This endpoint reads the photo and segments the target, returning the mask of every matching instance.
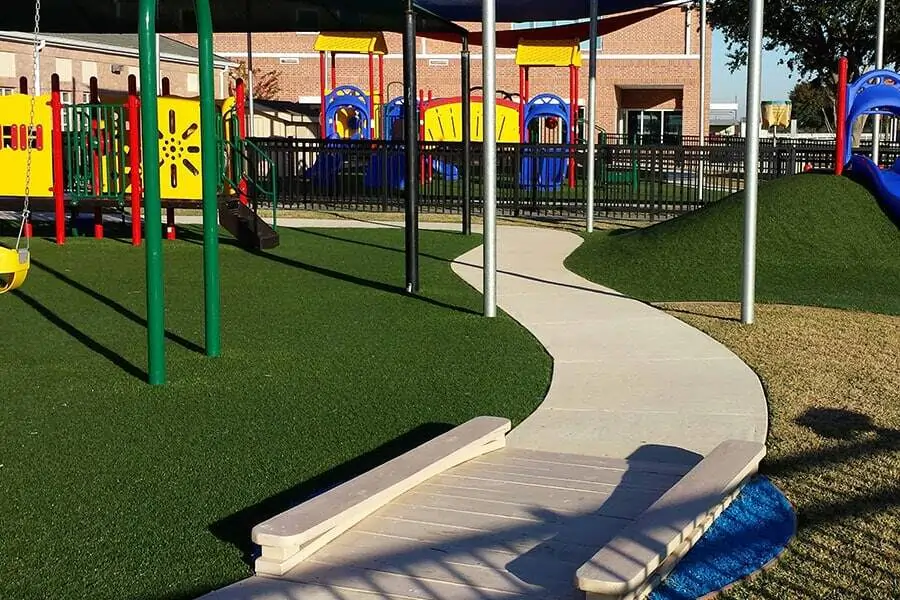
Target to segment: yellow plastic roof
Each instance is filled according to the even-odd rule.
[[[388,49],[383,33],[377,32],[333,32],[319,34],[316,40],[314,48],[317,51],[325,51],[342,53],[363,54],[373,53],[378,54],[387,54]]]
[[[549,66],[556,67],[581,66],[581,59],[580,42],[576,38],[566,40],[521,40],[517,48],[516,57],[516,64],[520,66]]]

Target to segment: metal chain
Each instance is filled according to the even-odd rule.
[[[37,86],[41,83],[37,80],[39,75],[40,43],[39,37],[40,31],[40,18],[41,0],[35,0],[34,21],[34,30],[32,54],[32,90],[30,104],[30,112],[26,143],[26,161],[24,198],[22,216],[16,246],[16,250],[20,248],[21,241],[24,236],[25,240],[26,251],[30,251],[30,237],[24,234],[26,226],[30,217],[30,206],[32,163],[32,155],[37,137],[35,125],[36,101]]]

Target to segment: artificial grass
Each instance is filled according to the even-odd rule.
[[[539,404],[549,383],[552,362],[538,342],[510,318],[481,319],[481,296],[451,273],[448,261],[481,242],[477,236],[422,231],[421,298],[403,294],[403,230],[282,230],[282,246],[267,255],[255,255],[226,244],[221,247],[224,357],[211,360],[202,355],[202,260],[197,238],[165,244],[169,384],[155,389],[143,383],[146,360],[143,251],[113,240],[71,239],[63,248],[35,241],[30,278],[18,293],[0,297],[0,335],[6,350],[0,369],[4,397],[0,405],[0,594],[3,599],[54,598],[166,599],[191,598],[249,575],[250,527],[307,497],[369,468],[472,417],[487,414],[522,420]]]
[[[758,301],[864,310],[889,314],[900,314],[900,234],[866,189],[848,179],[824,175],[804,174],[761,184],[759,191],[758,218],[757,297]],[[644,229],[594,233],[567,261],[566,266],[585,277],[647,301],[736,301],[741,293],[744,204],[740,193],[689,214]]]

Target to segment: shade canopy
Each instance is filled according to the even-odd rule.
[[[210,0],[215,32],[348,31],[402,31],[405,0]],[[134,33],[137,28],[138,0],[42,0],[41,30],[50,33]],[[496,0],[498,20],[502,22],[520,22],[576,19],[588,16],[589,0]],[[462,33],[462,29],[450,21],[480,21],[482,0],[420,0],[416,2],[418,30],[424,32]],[[193,0],[159,0],[157,30],[161,33],[190,33],[196,31]],[[29,31],[33,29],[33,3],[26,0],[8,1],[0,13],[0,30]],[[664,4],[658,0],[600,0],[600,14],[609,14]]]

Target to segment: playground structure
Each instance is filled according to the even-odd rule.
[[[0,182],[0,197],[20,204],[28,184],[32,203],[39,210],[53,210],[56,244],[64,244],[67,234],[67,220],[72,226],[71,233],[77,235],[76,221],[82,209],[93,209],[93,236],[104,238],[104,211],[130,208],[133,246],[142,242],[141,210],[143,191],[142,177],[143,169],[140,144],[141,110],[136,77],[130,76],[128,94],[113,94],[101,100],[96,78],[90,79],[90,102],[67,106],[62,105],[59,76],[53,75],[50,93],[34,98],[34,132],[29,141],[27,134],[31,102],[26,78],[21,79],[19,94],[0,97],[0,114],[3,118],[0,146],[0,170],[7,174]],[[166,238],[175,239],[174,213],[176,208],[198,208],[202,198],[200,104],[196,99],[170,96],[168,82],[164,80],[158,101],[161,200],[166,211]],[[251,198],[267,191],[258,182],[262,173],[250,178],[246,169],[260,161],[247,159],[253,148],[245,133],[244,85],[238,84],[235,95],[221,103],[217,129],[219,188],[221,198],[235,196],[241,205],[248,206]],[[26,239],[33,235],[32,222],[26,219],[23,232]],[[30,150],[30,173],[26,183],[26,150]]]
[[[511,93],[497,99],[496,140],[501,143],[531,144],[535,147],[523,153],[520,176],[515,184],[525,188],[547,190],[557,189],[567,180],[570,188],[575,188],[576,158],[572,145],[577,142],[578,102],[578,72],[581,62],[579,40],[523,40],[518,43],[516,59],[520,69],[520,88],[517,102]],[[402,141],[405,101],[401,97],[384,102],[384,55],[388,50],[382,33],[349,33],[319,34],[314,47],[320,54],[321,139],[358,141],[373,140]],[[419,137],[424,142],[463,142],[464,127],[469,126],[470,141],[483,142],[483,98],[470,91],[469,97],[434,98],[432,91],[420,90],[418,95]],[[404,153],[399,151],[384,155],[373,152],[362,179],[367,188],[405,189]],[[306,171],[307,177],[321,189],[332,189],[348,158],[345,145],[329,144]],[[530,99],[529,74],[531,67],[568,68],[570,98],[568,102],[556,95],[541,93]],[[367,55],[369,68],[368,93],[354,85],[338,85],[336,58],[340,54]],[[427,183],[437,176],[449,181],[460,180],[460,168],[423,154],[420,163],[420,183]],[[463,125],[463,115],[468,107],[469,123]],[[375,63],[376,55],[378,59],[377,86]],[[331,88],[327,86],[329,64]]]
[[[848,83],[848,62],[846,58],[840,58],[839,65],[837,104],[838,115],[835,172],[840,176],[848,166],[851,176],[870,188],[891,220],[900,227],[900,158],[889,168],[883,169],[867,156],[853,153],[850,141],[855,121],[865,115],[877,115],[900,116],[900,74],[886,69],[872,71],[864,74],[852,83]]]

